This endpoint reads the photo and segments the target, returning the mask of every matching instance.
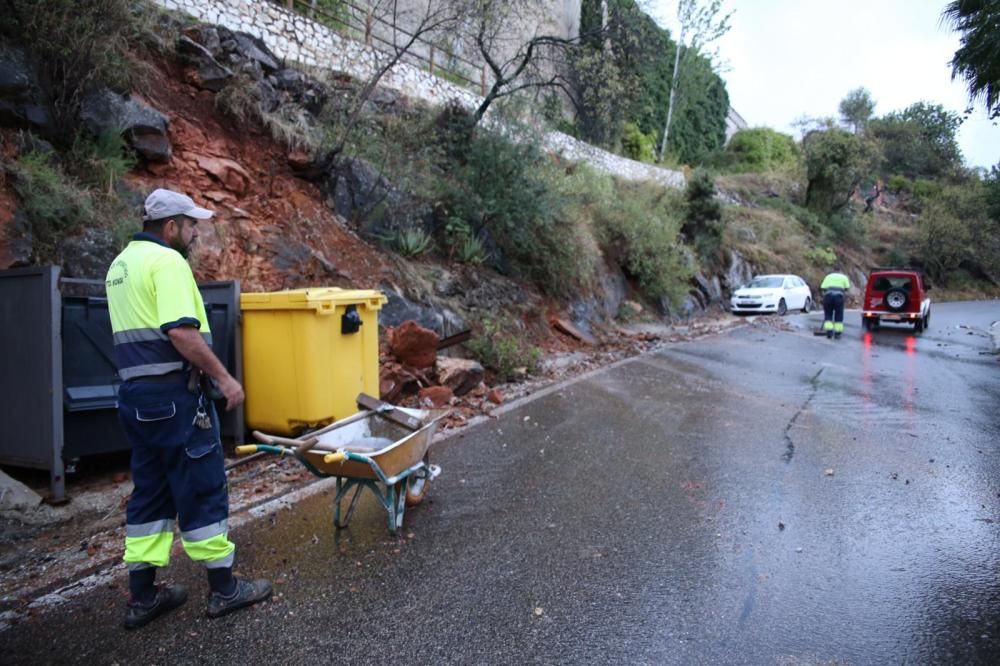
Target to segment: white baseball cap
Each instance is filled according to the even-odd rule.
[[[170,190],[160,188],[152,192],[147,198],[144,205],[144,220],[158,220],[180,215],[186,216],[201,220],[207,220],[213,216],[214,212],[204,208],[198,207],[192,199],[186,195]]]

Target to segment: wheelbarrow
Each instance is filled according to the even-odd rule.
[[[368,488],[386,512],[389,532],[395,535],[402,526],[405,509],[419,504],[426,495],[429,483],[440,474],[440,467],[430,464],[428,451],[439,421],[448,410],[422,410],[397,407],[362,394],[358,399],[359,405],[366,408],[355,414],[294,439],[275,436],[256,431],[252,434],[261,443],[237,446],[236,454],[243,455],[261,452],[294,457],[317,477],[336,477],[336,494],[334,502],[334,526],[341,530],[349,524],[362,491]],[[343,500],[352,492],[346,510],[342,511]]]

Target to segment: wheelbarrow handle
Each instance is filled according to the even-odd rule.
[[[325,455],[323,459],[325,464],[331,464],[345,461],[347,458],[347,453],[342,450],[336,452]]]
[[[294,448],[297,454],[301,454],[312,448],[319,443],[319,438],[314,436],[309,437],[305,439],[291,439],[267,434],[257,431],[253,432],[254,437],[265,444],[278,445]]]
[[[235,453],[238,455],[245,455],[257,453],[258,449],[257,445],[250,444],[252,445],[239,445],[235,447]]]

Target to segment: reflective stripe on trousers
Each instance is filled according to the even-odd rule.
[[[128,503],[125,560],[133,570],[149,566],[162,567],[169,563],[175,517],[181,532],[181,542],[190,559],[203,562],[210,568],[231,566],[235,547],[228,538],[228,493],[217,415],[211,402],[189,392],[183,383],[169,384],[126,382],[119,389],[119,416],[132,449],[132,473],[134,489]],[[194,419],[200,404],[210,416],[213,428],[203,430],[196,427]]]

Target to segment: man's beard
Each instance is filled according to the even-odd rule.
[[[170,243],[170,246],[179,253],[186,259],[190,258],[189,257],[191,247],[194,241],[193,241],[185,246],[180,239],[176,239]]]

